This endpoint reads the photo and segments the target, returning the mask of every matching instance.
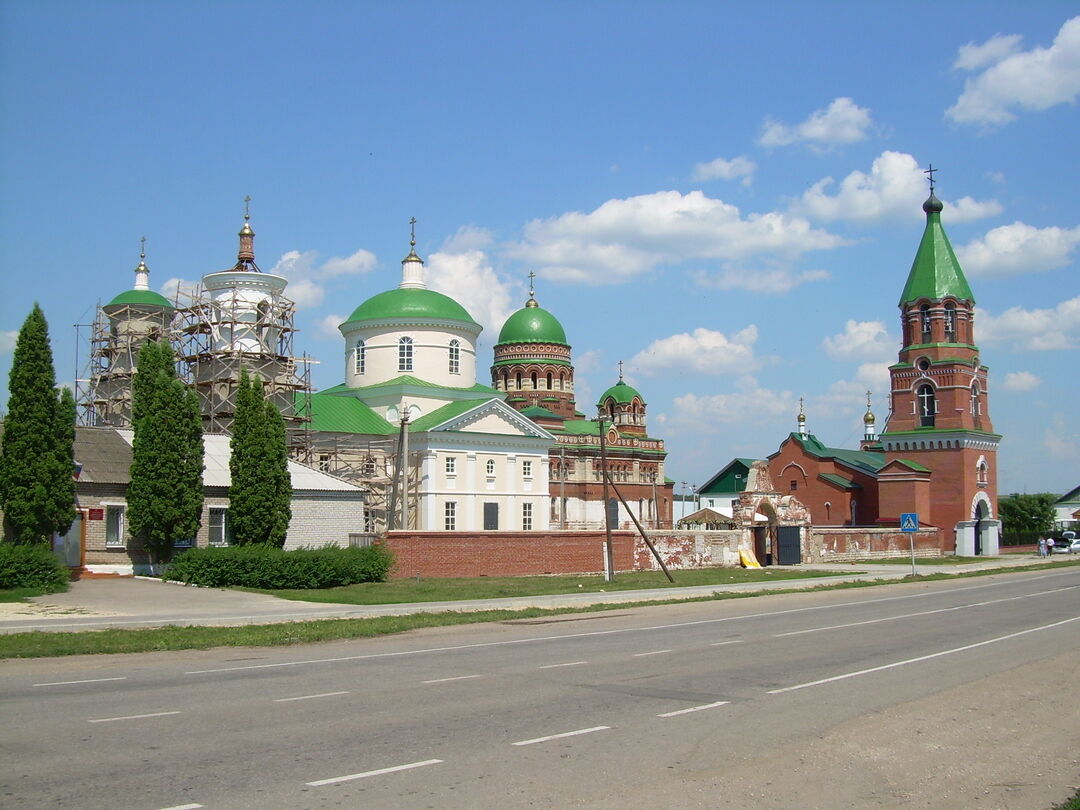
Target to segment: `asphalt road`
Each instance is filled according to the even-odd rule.
[[[615,808],[958,807],[1047,808],[1080,785],[1080,570],[1066,569],[977,579],[633,609],[607,613],[419,631],[400,636],[323,645],[1,662],[3,707],[0,806],[15,808]]]

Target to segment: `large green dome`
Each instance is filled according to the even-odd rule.
[[[174,309],[172,303],[162,295],[150,290],[141,290],[134,289],[121,293],[111,300],[107,306],[120,305],[129,305],[158,306],[170,309]]]
[[[461,305],[446,295],[431,290],[410,288],[396,288],[378,294],[367,300],[357,307],[342,326],[361,321],[374,321],[394,319],[424,319],[461,322],[474,326],[479,326]]]
[[[497,345],[511,343],[549,343],[568,345],[564,329],[554,315],[538,306],[531,298],[532,306],[527,305],[510,316],[501,329]]]
[[[646,404],[643,397],[637,390],[620,379],[616,384],[605,391],[600,397],[597,404],[602,405],[610,396],[618,404],[628,404],[636,397],[644,404]]]

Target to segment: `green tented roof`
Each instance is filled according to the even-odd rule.
[[[131,305],[158,306],[170,309],[174,308],[171,302],[160,294],[150,290],[137,290],[133,289],[119,294],[115,298],[111,300],[107,306],[120,305]]]
[[[504,324],[500,332],[497,344],[529,342],[568,345],[564,329],[554,315],[540,307],[526,305],[525,307],[512,314]]]
[[[312,430],[323,432],[387,435],[396,432],[396,428],[359,400],[325,393],[310,394],[310,412],[305,396],[299,393],[295,399],[297,415],[311,417],[310,426]]]
[[[926,226],[899,303],[902,306],[922,299],[939,300],[948,297],[975,302],[974,298],[940,220],[941,203],[932,194],[923,207],[927,215]]]
[[[626,404],[631,402],[635,396],[643,403],[641,404],[646,404],[640,393],[621,379],[616,384],[605,391],[600,397],[597,404],[601,404],[610,397],[614,399],[617,404]]]
[[[474,326],[479,326],[461,305],[444,294],[425,289],[396,288],[377,294],[357,307],[343,325],[367,321],[378,321],[392,319],[421,319],[458,321]]]

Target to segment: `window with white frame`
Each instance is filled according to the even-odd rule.
[[[491,459],[487,460],[485,468],[487,476],[495,476],[495,461]]]
[[[448,476],[456,474],[456,458],[452,456],[448,456],[445,460],[445,472]]]
[[[105,521],[106,537],[105,544],[107,548],[123,547],[126,545],[125,536],[125,507],[115,505],[106,507]]]
[[[356,342],[354,349],[354,372],[357,374],[364,374],[366,365],[366,347],[364,341],[361,339]]]
[[[232,541],[231,527],[227,508],[211,507],[209,511],[209,520],[208,525],[209,539],[209,546],[221,547],[230,545]]]
[[[527,479],[532,478],[533,473],[532,460],[522,460],[522,472],[523,478]]]
[[[532,530],[533,526],[533,504],[527,502],[522,504],[522,530]]]
[[[456,530],[456,502],[449,501],[444,504],[444,530],[448,531],[452,531]]]
[[[971,388],[970,399],[970,406],[971,414],[975,416],[981,415],[980,390],[978,383],[974,383]]]
[[[411,337],[404,336],[399,339],[399,371],[413,371],[413,341]]]
[[[452,374],[460,374],[460,341],[454,339],[450,341],[448,351],[448,371]]]

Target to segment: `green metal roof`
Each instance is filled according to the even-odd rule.
[[[482,406],[491,400],[465,400],[463,401],[449,403],[409,423],[409,433],[429,430],[445,422],[471,410]]]
[[[170,309],[174,308],[171,302],[163,296],[150,290],[137,290],[134,289],[121,293],[111,300],[107,306],[120,305],[129,305],[158,306]]]
[[[616,384],[605,391],[600,397],[597,404],[601,404],[610,397],[614,399],[617,404],[628,404],[636,397],[641,400],[642,404],[646,404],[644,399],[638,391],[621,379]]]
[[[899,303],[902,306],[922,299],[939,300],[948,297],[975,302],[974,298],[940,220],[941,202],[932,194],[923,206],[927,216],[926,226]]]
[[[539,406],[531,406],[521,411],[522,415],[529,417],[530,419],[537,418],[560,419],[560,417],[545,407]]]
[[[530,299],[534,306],[527,305],[510,316],[504,324],[500,332],[497,344],[529,342],[568,345],[564,329],[554,315],[537,305]]]
[[[861,485],[843,477],[835,474],[827,473],[819,473],[818,478],[847,490],[862,489]]]
[[[295,398],[297,415],[311,417],[310,426],[312,430],[323,432],[387,435],[396,432],[396,428],[358,399],[323,393],[310,395],[310,411],[306,396],[298,393]]]
[[[450,392],[485,393],[496,395],[500,394],[496,389],[477,383],[470,387],[458,388],[441,385],[420,379],[411,375],[402,375],[380,383],[368,386],[351,388],[342,383],[320,392],[324,394],[356,394],[365,395],[378,392],[384,389],[403,386],[415,387]],[[477,399],[472,399],[471,402],[475,403]]]
[[[807,453],[813,456],[821,458],[834,458],[850,466],[875,474],[886,464],[886,454],[867,451],[832,448],[826,446],[811,434],[804,437],[796,433],[790,433],[791,437],[802,444]]]
[[[479,326],[461,305],[446,295],[427,289],[396,288],[375,295],[358,306],[343,325],[367,321],[376,321],[392,319],[422,319],[463,322],[473,326]]]
[[[746,458],[735,458],[699,488],[699,494],[740,492],[745,490],[749,469],[756,459]]]
[[[583,419],[565,420],[561,432],[571,435],[592,435],[599,436],[599,423],[591,420]],[[558,429],[552,429],[554,433]]]

